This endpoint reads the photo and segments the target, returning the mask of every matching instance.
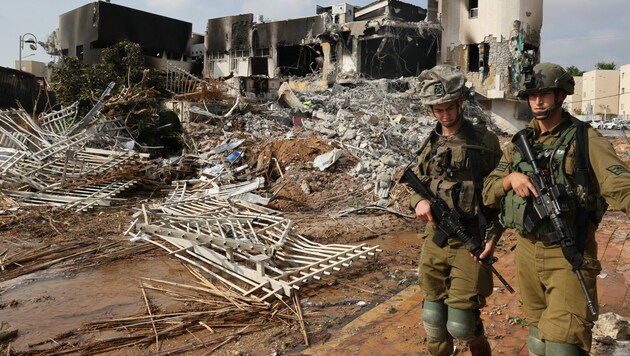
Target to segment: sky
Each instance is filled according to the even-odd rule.
[[[593,70],[597,62],[613,62],[618,66],[630,63],[630,3],[626,0],[545,0],[543,4],[543,25],[541,33],[541,61],[557,63],[564,67],[574,66],[583,71]],[[212,18],[249,13],[253,13],[255,17],[262,15],[269,20],[280,20],[315,15],[316,5],[327,6],[345,2],[341,0],[154,0],[110,0],[113,3],[193,23],[193,31],[203,35],[208,18]],[[14,68],[20,52],[20,35],[26,40],[31,39],[31,33],[39,41],[45,42],[48,36],[58,27],[59,15],[92,2],[87,0],[19,0],[4,3],[4,9],[0,14],[0,66]],[[53,60],[43,49],[31,50],[27,44],[22,51],[23,60],[33,60],[47,62]],[[365,6],[374,0],[344,0],[356,6]],[[426,8],[426,0],[407,0],[403,2]]]

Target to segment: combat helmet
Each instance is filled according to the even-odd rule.
[[[563,68],[557,64],[549,63],[541,63],[534,66],[532,71],[523,73],[520,79],[518,97],[525,99],[529,94],[533,93],[557,89],[562,90],[568,95],[572,95],[574,91],[575,82],[572,76]]]
[[[456,100],[463,96],[467,88],[465,86],[466,79],[462,73],[454,67],[447,65],[438,65],[430,69],[422,71],[418,78],[419,82],[418,90],[422,104],[427,105],[436,105]]]

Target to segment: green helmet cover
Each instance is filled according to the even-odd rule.
[[[462,73],[454,67],[447,65],[438,65],[430,69],[422,71],[418,78],[419,82],[418,90],[421,101],[425,105],[436,105],[452,101],[461,98],[465,90],[465,86],[466,79]]]
[[[541,63],[534,66],[532,72],[521,74],[518,96],[524,99],[528,94],[558,89],[562,90],[568,95],[572,95],[574,91],[575,82],[572,76],[562,67],[556,64],[550,63]]]

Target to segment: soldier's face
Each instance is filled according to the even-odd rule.
[[[558,101],[563,101],[567,94],[560,93],[559,98],[553,90],[539,92],[528,94],[528,101],[534,117],[538,119],[545,118],[549,117],[550,111],[554,111],[559,108],[557,106],[554,110],[554,107]]]
[[[440,123],[444,127],[451,127],[457,124],[459,109],[460,102],[457,100],[454,101],[440,104],[433,105],[432,110],[435,117]]]

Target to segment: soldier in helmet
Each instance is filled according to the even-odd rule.
[[[608,203],[630,215],[630,171],[616,154],[611,144],[596,130],[578,120],[562,109],[564,98],[574,92],[574,79],[560,66],[549,62],[535,65],[532,72],[522,74],[519,96],[528,102],[533,118],[523,133],[529,138],[538,167],[551,177],[555,189],[566,188],[566,194],[562,199],[567,208],[559,215],[559,220],[541,219],[534,225],[526,223],[541,215],[533,209],[533,200],[540,196],[532,181],[533,167],[513,143],[507,146],[497,168],[485,179],[483,193],[485,205],[501,208],[500,217],[502,224],[518,231],[515,258],[518,284],[529,328],[527,344],[530,355],[587,355],[591,347],[591,330],[597,317],[589,310],[587,299],[571,261],[582,261],[584,266],[578,269],[583,277],[584,285],[593,301],[592,309],[597,309],[596,277],[602,268],[597,258],[595,231]],[[574,241],[559,244],[555,227],[565,225],[568,231],[561,235],[571,236]],[[567,255],[572,251],[576,256]]]
[[[466,79],[460,71],[448,65],[440,65],[422,72],[419,77],[419,94],[423,104],[429,106],[437,122],[435,128],[423,143],[418,151],[417,169],[421,180],[437,196],[445,200],[449,206],[459,212],[468,233],[478,239],[485,247],[482,257],[491,256],[503,230],[497,219],[498,210],[486,209],[482,204],[481,191],[484,177],[496,166],[501,155],[498,138],[481,123],[473,125],[470,119],[465,117],[464,102],[469,91],[465,86]],[[422,318],[429,344],[429,350],[432,355],[453,355],[454,339],[465,341],[473,355],[492,355],[480,316],[480,308],[484,307],[493,290],[492,276],[489,271],[474,261],[461,241],[452,236],[436,239],[436,226],[429,201],[416,193],[411,199],[410,204],[419,218],[428,222],[424,233],[420,235],[424,241],[419,265],[420,281],[423,297]]]

